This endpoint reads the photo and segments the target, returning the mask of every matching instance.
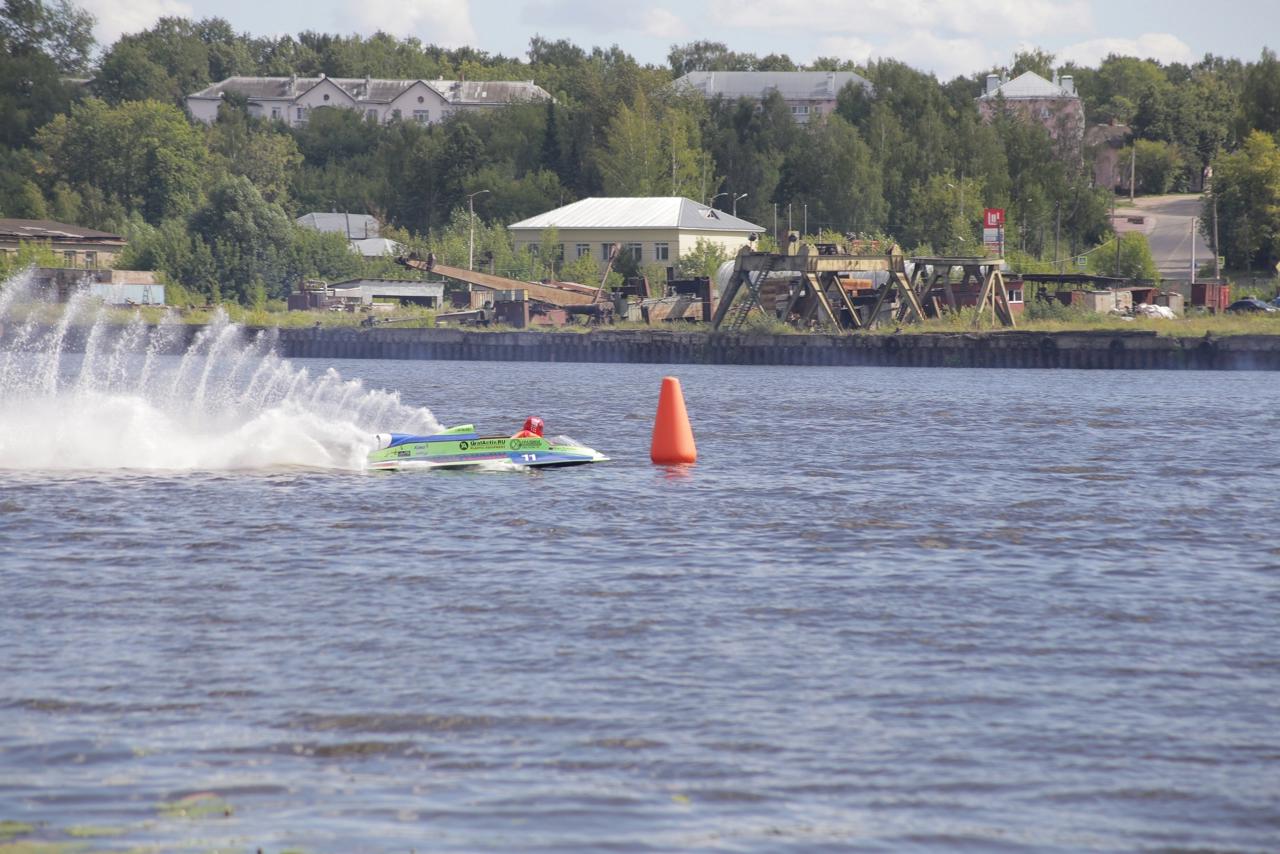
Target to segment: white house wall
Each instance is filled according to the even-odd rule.
[[[559,229],[556,234],[556,242],[563,246],[565,263],[574,261],[578,256],[577,246],[584,243],[588,248],[588,254],[599,263],[608,258],[608,247],[615,243],[623,245],[639,243],[641,248],[640,264],[655,264],[669,267],[675,265],[678,259],[694,249],[700,237],[720,247],[729,255],[734,255],[743,246],[748,244],[749,231],[733,232],[716,231],[708,232],[676,229]],[[511,229],[513,243],[517,250],[528,247],[536,249],[541,246],[542,232],[529,229]],[[668,257],[664,259],[657,256],[657,244],[666,244]]]
[[[383,109],[382,121],[391,121],[395,110],[400,110],[401,121],[413,121],[415,111],[424,110],[428,112],[427,123],[438,123],[452,111],[451,105],[434,89],[419,81],[408,88]]]

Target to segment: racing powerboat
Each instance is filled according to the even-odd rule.
[[[480,435],[471,424],[454,427],[437,434],[424,436],[398,433],[376,434],[377,448],[368,454],[368,464],[371,469],[460,468],[497,464],[509,464],[521,467],[559,467],[607,461],[608,457],[597,451],[577,444],[566,437],[545,438],[535,435],[522,436]]]

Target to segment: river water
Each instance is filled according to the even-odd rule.
[[[87,358],[19,339],[0,359],[0,794],[0,835],[23,841],[87,844],[89,850],[379,852],[437,851],[1276,850],[1280,845],[1280,537],[1276,533],[1280,385],[1269,375],[357,361],[282,363],[257,346],[206,341],[185,358],[148,354],[145,330],[130,340],[94,343]],[[614,458],[607,464],[533,473],[386,473],[361,470],[369,432],[473,422],[483,430],[514,430],[528,414]],[[661,376],[681,377],[701,457],[692,468],[653,467],[646,457]]]

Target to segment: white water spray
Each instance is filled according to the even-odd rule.
[[[332,368],[316,379],[273,352],[271,338],[261,333],[252,338],[220,313],[185,349],[178,345],[186,331],[172,315],[153,327],[136,318],[125,325],[115,325],[87,295],[76,295],[52,320],[46,304],[35,300],[29,272],[0,283],[0,469],[47,470],[200,470],[265,469],[292,466],[361,470],[378,431],[438,432],[440,425],[428,409],[403,405],[395,393],[365,389],[358,380],[343,380]]]

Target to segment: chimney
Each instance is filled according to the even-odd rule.
[[[992,94],[997,90],[1001,84],[1000,77],[995,74],[988,74],[986,77],[986,94]]]
[[[1074,96],[1076,94],[1073,75],[1063,75],[1060,79],[1060,85],[1067,93]]]

